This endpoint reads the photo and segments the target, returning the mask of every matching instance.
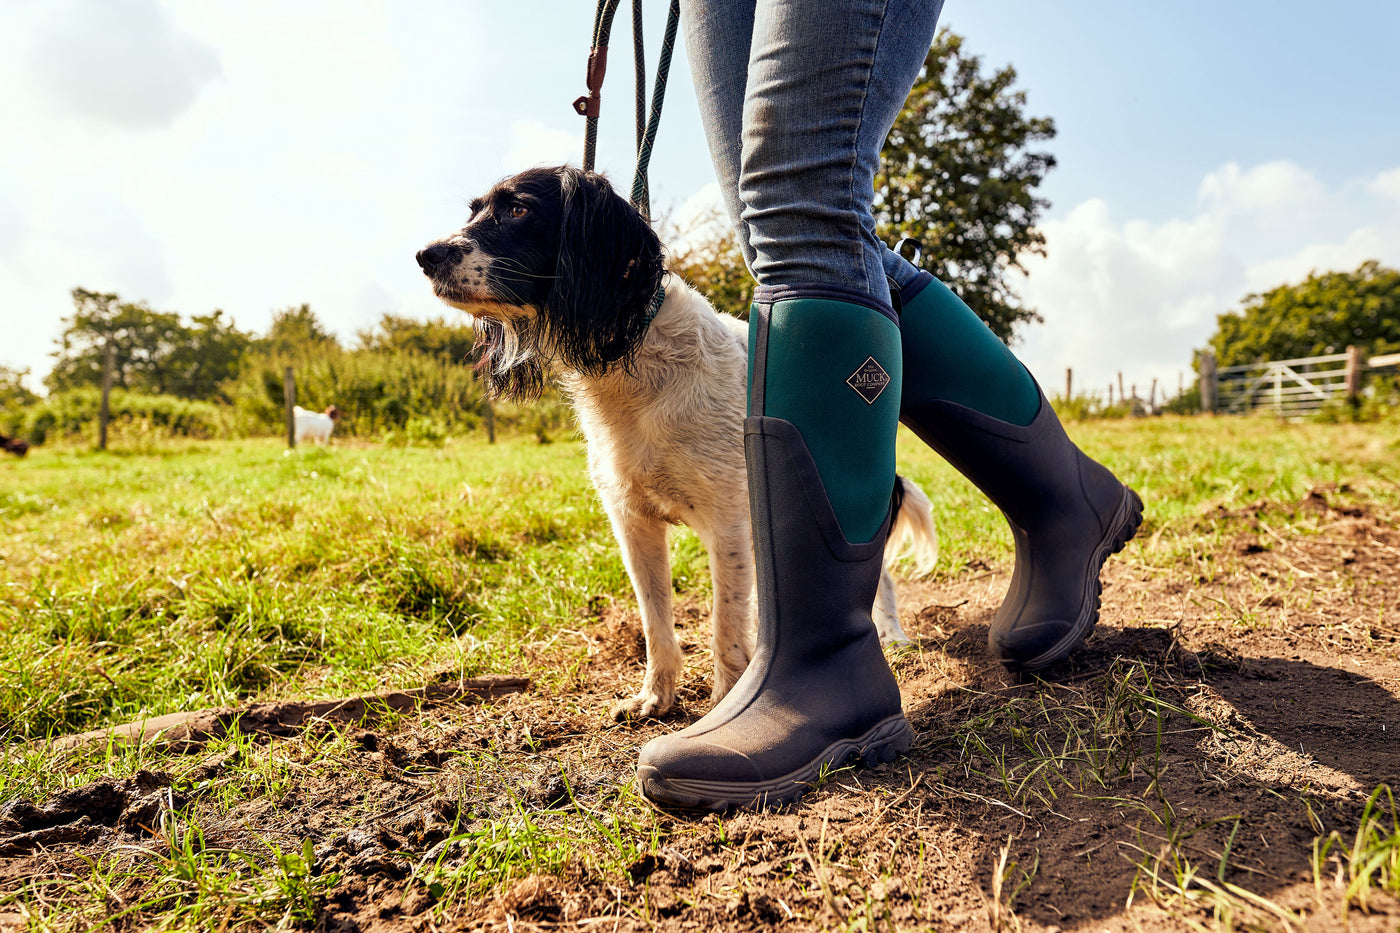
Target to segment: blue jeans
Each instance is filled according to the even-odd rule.
[[[824,284],[852,288],[888,303],[887,274],[901,287],[914,281],[919,273],[876,238],[872,207],[879,152],[931,46],[943,0],[686,0],[681,5],[687,52],[716,174],[749,268],[760,285]]]

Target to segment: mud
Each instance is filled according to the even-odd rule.
[[[308,767],[278,792],[216,808],[214,791],[239,765],[237,754],[191,751],[170,768],[68,790],[46,801],[10,801],[0,812],[0,929],[6,929],[5,896],[26,880],[75,871],[79,860],[136,843],[154,846],[163,817],[194,806],[210,846],[250,847],[259,839],[313,840],[317,872],[337,876],[315,926],[328,931],[553,930],[951,929],[1061,931],[1227,929],[1395,930],[1400,906],[1384,893],[1346,908],[1344,859],[1372,790],[1400,776],[1400,536],[1390,519],[1349,505],[1337,490],[1320,489],[1287,510],[1310,518],[1313,534],[1282,538],[1279,507],[1262,503],[1202,518],[1220,530],[1221,549],[1163,569],[1126,554],[1108,567],[1101,624],[1080,653],[1040,680],[1008,676],[985,651],[986,628],[1007,581],[1005,573],[973,568],[952,581],[903,585],[904,627],[917,643],[892,655],[918,739],[909,754],[876,769],[842,769],[798,804],[776,811],[719,815],[645,814],[655,847],[634,827],[639,852],[619,870],[583,851],[533,872],[525,868],[468,896],[425,884],[425,866],[461,866],[473,828],[525,814],[545,825],[558,814],[607,816],[635,805],[626,789],[639,745],[702,714],[708,702],[704,606],[680,606],[687,664],[680,709],[663,722],[615,725],[607,712],[641,677],[636,614],[601,597],[574,631],[538,648],[532,688],[478,704],[446,702],[413,715],[358,726],[302,721],[301,727],[347,738],[334,769]],[[1315,846],[1335,832],[1339,842],[1314,866]],[[297,740],[267,733],[261,746]],[[1248,894],[1211,898],[1210,890]]]

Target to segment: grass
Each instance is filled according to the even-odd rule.
[[[426,671],[447,662],[466,675],[511,667],[511,640],[525,631],[567,623],[595,594],[625,592],[626,578],[598,504],[586,482],[579,445],[455,443],[440,450],[377,448],[304,449],[289,457],[273,443],[182,445],[158,456],[108,457],[75,450],[41,451],[0,473],[0,495],[9,506],[0,595],[0,668],[17,688],[0,696],[0,730],[14,738],[33,739],[188,708],[234,704],[252,697],[327,695],[422,683]]]
[[[439,448],[343,444],[288,453],[273,441],[165,443],[122,455],[51,446],[0,466],[0,678],[0,729],[10,749],[0,762],[0,803],[153,769],[172,772],[175,787],[202,800],[203,810],[168,809],[147,850],[97,862],[0,899],[30,912],[30,929],[311,926],[335,874],[317,873],[309,836],[215,844],[208,816],[291,793],[309,777],[362,767],[351,727],[323,729],[271,744],[234,731],[190,763],[148,747],[101,744],[58,755],[33,741],[179,710],[283,698],[317,698],[420,685],[442,675],[530,672],[546,689],[571,683],[574,667],[535,669],[526,648],[579,628],[599,597],[631,601],[630,587],[575,438],[507,438],[497,445],[455,437]],[[950,771],[920,779],[943,799],[1014,814],[1055,814],[1070,801],[1088,801],[1137,826],[1133,895],[1204,929],[1300,927],[1299,915],[1252,891],[1238,848],[1255,830],[1234,813],[1195,814],[1162,789],[1165,757],[1195,744],[1208,763],[1224,768],[1236,727],[1199,711],[1178,671],[1126,659],[1081,682],[953,696],[932,746]],[[1072,436],[1142,492],[1150,510],[1127,556],[1147,572],[1189,570],[1198,585],[1192,596],[1239,630],[1265,625],[1264,601],[1282,591],[1290,605],[1307,605],[1308,589],[1280,584],[1245,597],[1210,588],[1223,577],[1220,554],[1243,535],[1291,560],[1287,542],[1321,533],[1325,519],[1298,504],[1314,493],[1337,507],[1360,503],[1390,516],[1400,510],[1400,425],[1284,425],[1265,419],[1157,419],[1070,424]],[[725,818],[687,827],[657,819],[624,783],[578,786],[570,762],[537,746],[526,732],[523,752],[495,744],[454,753],[455,809],[403,884],[429,892],[438,919],[532,876],[589,875],[625,889],[639,866],[684,835],[703,834],[717,853],[744,851],[750,840],[730,837]],[[893,928],[891,869],[844,849],[838,840],[800,835],[768,857],[811,899],[806,916],[839,929]],[[1012,542],[1002,519],[971,485],[908,434],[900,435],[899,468],[929,491],[942,544],[936,576],[953,581],[1009,563]],[[1381,894],[1400,895],[1400,823],[1388,788],[1376,789],[1355,830],[1323,832],[1303,791],[1290,798],[1318,828],[1310,859],[1320,902],[1340,878],[1346,907],[1365,912]],[[986,872],[986,917],[992,929],[1021,929],[1024,904],[1046,880],[1038,849],[1002,835]],[[684,530],[672,537],[678,593],[708,601],[704,549]],[[527,786],[549,768],[560,789],[541,802]],[[836,768],[821,783],[840,792],[852,776]],[[655,915],[647,897],[627,907],[637,919]],[[224,761],[215,777],[200,772],[209,759]],[[774,917],[803,912],[783,899]],[[511,774],[521,759],[538,773]],[[406,779],[436,779],[433,768]]]

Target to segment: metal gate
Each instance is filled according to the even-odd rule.
[[[1342,402],[1347,398],[1348,353],[1225,367],[1217,369],[1217,411],[1229,413],[1268,412],[1280,417],[1301,417],[1313,414],[1330,404]]]

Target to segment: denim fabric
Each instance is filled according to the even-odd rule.
[[[686,0],[681,6],[688,55],[716,174],[751,271],[761,285],[808,283],[849,286],[888,303],[886,247],[875,236],[871,206],[879,152],[931,45],[943,0]],[[914,269],[896,264],[897,280],[913,278]]]

